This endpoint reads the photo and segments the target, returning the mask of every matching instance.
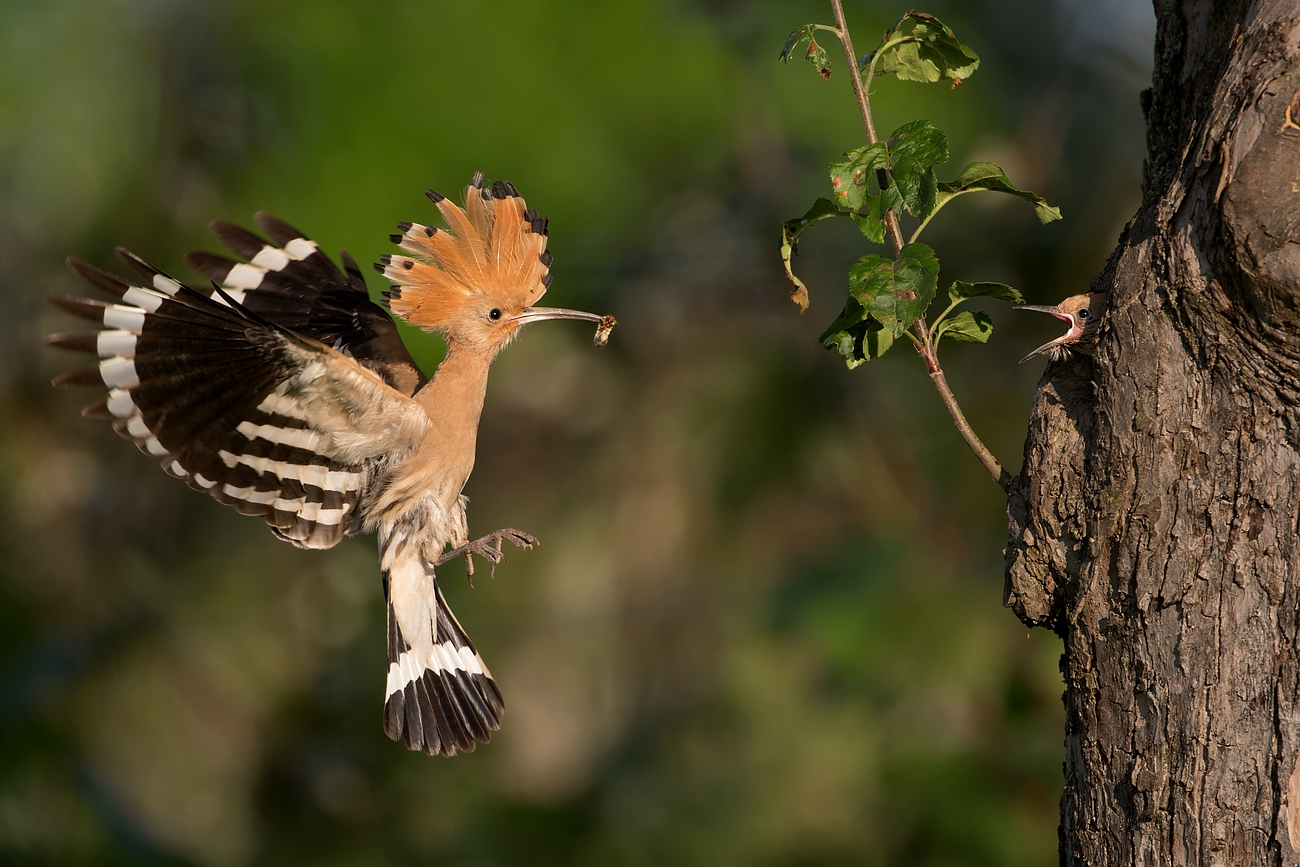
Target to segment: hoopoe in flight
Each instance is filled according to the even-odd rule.
[[[448,351],[431,379],[425,376],[404,347],[393,319],[371,300],[355,260],[341,250],[342,271],[301,232],[264,213],[255,217],[270,242],[230,223],[213,222],[214,235],[246,262],[198,251],[186,255],[187,263],[214,282],[206,289],[188,287],[120,247],[119,256],[143,279],[138,285],[72,258],[70,268],[113,299],[109,303],[68,295],[50,299],[61,309],[102,326],[102,331],[50,336],[50,345],[99,354],[99,363],[56,377],[55,386],[107,386],[109,392],[82,412],[112,421],[115,430],[160,462],[165,471],[243,513],[263,518],[276,536],[304,548],[328,548],[358,532],[377,532],[388,623],[388,668],[384,712],[385,732],[411,749],[449,756],[489,740],[504,710],[501,695],[486,665],[448,607],[435,578],[435,568],[455,557],[478,554],[497,564],[503,541],[531,548],[536,538],[509,528],[470,542],[463,489],[474,464],[476,439],[490,363],[527,323],[571,318],[599,323],[595,342],[603,345],[615,320],[584,312],[534,306],[550,285],[547,225],[508,182],[485,184],[479,172],[467,190],[464,209],[428,190],[450,231],[403,221],[392,239],[403,250],[375,266],[394,286],[384,294],[389,310],[409,323],[443,335]]]
[[[1020,360],[1021,364],[1038,355],[1046,353],[1054,360],[1067,356],[1073,351],[1088,351],[1098,338],[1106,296],[1105,292],[1097,292],[1072,296],[1053,306],[1020,305],[1014,309],[1047,313],[1067,323],[1069,327],[1063,335],[1037,348]]]

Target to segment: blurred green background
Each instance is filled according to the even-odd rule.
[[[796,260],[814,301],[803,318],[789,301],[776,250],[780,224],[829,191],[825,164],[863,139],[839,52],[831,82],[775,58],[788,30],[831,17],[824,2],[746,0],[425,3],[3,0],[0,20],[0,485],[0,862],[22,864],[269,865],[1046,865],[1054,863],[1063,735],[1057,638],[1027,630],[1001,607],[1004,500],[953,431],[916,358],[904,348],[851,373],[815,340],[843,303],[846,267],[869,248],[851,226],[818,225]],[[409,753],[381,732],[384,620],[373,538],[355,538],[324,554],[293,549],[250,520],[177,484],[104,425],[76,415],[93,394],[54,392],[47,380],[79,359],[42,348],[41,335],[78,326],[43,303],[49,292],[89,293],[62,265],[69,253],[109,267],[118,242],[182,277],[184,250],[215,247],[205,223],[266,209],[366,263],[386,251],[395,221],[431,219],[426,186],[455,194],[477,169],[512,180],[550,221],[555,281],[546,302],[614,313],[621,323],[606,350],[594,350],[585,325],[534,326],[496,362],[482,425],[470,531],[516,525],[544,540],[468,588],[460,566],[443,570],[447,595],[502,685],[506,725],[490,745],[448,761]],[[1009,281],[1038,304],[1085,290],[1138,202],[1143,140],[1137,93],[1149,77],[1153,14],[1141,0],[935,0],[927,5],[983,56],[982,70],[959,89],[880,80],[874,98],[880,129],[927,117],[951,136],[950,176],[969,160],[991,159],[1064,210],[1065,221],[1042,227],[1019,200],[969,196],[948,208],[927,233],[949,279]],[[1059,331],[1057,324],[988,302],[997,327],[990,346],[944,345],[948,375],[975,428],[1014,471],[1041,364],[1015,360]],[[847,13],[863,53],[904,6],[849,0]],[[426,366],[440,357],[437,337],[406,333]]]

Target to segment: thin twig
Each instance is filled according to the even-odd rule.
[[[970,426],[960,408],[948,384],[941,368],[936,364],[930,372],[930,376],[941,399],[948,411],[957,430],[991,476],[1005,491],[1009,490],[1011,476],[1000,464],[992,453],[982,442]]]
[[[919,335],[917,351],[924,358],[931,379],[956,428],[968,446],[1003,490],[1009,490],[1011,477],[970,426],[948,384],[931,341],[927,325],[923,318],[917,318],[913,324]]]
[[[917,351],[925,361],[931,379],[956,428],[969,447],[994,479],[1004,490],[1008,490],[1011,477],[971,428],[948,384],[938,360],[925,319],[919,316],[913,323],[916,334]],[[844,14],[841,0],[830,0],[844,54],[869,145],[874,145],[878,140],[875,130],[869,99],[858,70],[857,60]],[[886,228],[897,256],[905,246],[897,215],[891,208],[885,211]],[[887,187],[889,180],[887,173],[882,169],[878,176],[883,190]]]
[[[878,142],[876,135],[868,98],[859,74],[857,58],[853,48],[844,15],[841,0],[830,0],[837,27],[839,37],[850,72],[853,90],[857,98],[869,145]]]
[[[857,100],[869,146],[878,142],[868,96],[858,71],[857,57],[852,45],[851,38],[845,19],[841,0],[831,0],[832,8],[849,72],[854,93]],[[904,244],[897,216],[891,208],[885,212],[886,227],[896,254],[901,250]],[[879,174],[884,186],[888,184],[888,175],[882,170]]]

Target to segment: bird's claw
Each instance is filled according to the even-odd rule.
[[[540,543],[536,537],[526,532],[511,528],[505,528],[491,533],[446,552],[437,559],[434,564],[435,568],[464,555],[467,561],[467,576],[472,579],[474,572],[472,555],[477,554],[490,563],[490,575],[494,576],[495,566],[505,560],[503,544],[506,540],[518,547],[529,549]]]

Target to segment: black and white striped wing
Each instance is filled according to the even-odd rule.
[[[121,249],[122,259],[150,279],[151,288],[140,287],[80,261],[68,260],[73,270],[115,299],[112,304],[67,295],[50,299],[61,309],[104,326],[95,333],[52,335],[50,345],[99,354],[99,363],[56,377],[55,386],[107,386],[109,393],[82,413],[112,419],[115,430],[157,459],[168,473],[246,514],[263,517],[277,535],[302,547],[328,548],[359,527],[358,510],[372,467],[385,456],[414,449],[428,424],[422,409],[370,371],[333,349],[256,317],[238,304],[221,303],[165,275]]]
[[[381,376],[388,384],[409,397],[426,381],[400,338],[392,317],[370,299],[362,274],[347,251],[340,251],[345,270],[340,270],[311,239],[292,226],[261,211],[254,218],[270,241],[231,223],[215,220],[210,227],[217,239],[246,262],[206,252],[190,252],[184,257],[189,265],[226,289],[226,295],[256,314],[299,335],[307,336],[341,351]],[[222,301],[220,294],[209,292],[215,300]]]

